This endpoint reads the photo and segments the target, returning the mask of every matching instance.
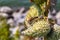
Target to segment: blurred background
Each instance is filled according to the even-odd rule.
[[[29,7],[31,4],[29,0],[0,0],[0,6],[5,6],[16,7],[20,7],[24,6],[25,7]]]
[[[31,1],[29,0],[0,0],[0,24],[1,22],[2,21],[4,22],[2,23],[0,27],[1,27],[3,28],[0,28],[1,30],[0,29],[1,34],[0,32],[1,37],[0,35],[0,40],[28,40],[23,38],[25,38],[25,37],[21,35],[20,34],[21,31],[24,30],[25,26],[24,28],[24,20],[27,13],[26,13],[31,5],[33,4],[29,2]],[[8,26],[6,27],[2,25],[2,24],[6,25],[7,22],[8,25],[9,23],[10,27]],[[3,21],[6,19],[7,20],[6,23]],[[8,28],[7,29],[7,30],[4,29]],[[3,20],[1,20],[2,18]],[[4,34],[6,35],[3,35]],[[10,36],[7,36],[8,35]],[[18,35],[18,36],[17,37],[17,35]]]
[[[33,4],[30,2],[30,0],[0,0],[0,16],[2,16],[0,19],[3,18],[3,21],[5,20],[4,18],[6,18],[7,21],[6,21],[10,26],[8,30],[11,32],[9,37],[13,37],[10,40],[29,40],[28,37],[20,35],[20,32],[23,30],[24,30],[25,27],[24,27],[24,20],[28,10],[29,10],[29,7]],[[60,9],[60,0],[57,1],[58,5],[57,5],[57,9]],[[2,39],[3,37],[2,36],[0,37],[1,40],[4,40]],[[0,32],[3,32],[1,29]],[[9,31],[5,31],[4,33]],[[18,35],[17,37],[16,35]],[[3,18],[3,17],[5,17]],[[4,28],[4,29],[6,29]],[[17,33],[17,34],[16,34]],[[1,34],[0,34],[1,35]],[[3,35],[3,34],[2,34]],[[2,38],[1,38],[2,37]],[[5,39],[6,39],[6,38]]]

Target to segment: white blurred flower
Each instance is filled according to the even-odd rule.
[[[59,11],[56,16],[57,21],[57,25],[58,23],[60,26],[60,11]]]
[[[16,32],[19,28],[20,27],[17,27],[9,29],[12,31],[12,34],[15,34]]]
[[[50,13],[48,13],[48,17],[49,19],[53,17]]]
[[[11,25],[9,26],[14,26],[14,20],[12,19],[8,19],[7,24]]]
[[[54,13],[52,14],[56,13],[56,9],[53,9],[52,13]]]
[[[13,28],[8,29],[12,32],[10,36],[12,36],[16,34],[17,30],[19,30],[19,27],[17,26]]]
[[[14,20],[16,23],[17,26],[19,23],[23,23],[26,15],[26,11],[25,13],[22,12],[26,9],[25,8],[21,8],[19,12],[14,12],[13,14]]]
[[[60,19],[60,11],[59,11],[56,16],[57,19]]]
[[[25,9],[26,8],[22,7],[19,13],[22,13]]]
[[[53,11],[49,10],[48,17],[48,19],[56,19],[56,15],[54,14],[56,14],[56,10],[54,8]]]
[[[9,16],[5,13],[0,13],[0,16],[7,17]]]
[[[5,12],[3,13],[13,10],[11,8],[7,6],[2,6],[4,7],[0,7],[0,12]]]

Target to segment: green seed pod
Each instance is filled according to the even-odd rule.
[[[26,16],[25,21],[26,28],[28,28],[30,25],[28,21],[30,21],[32,18],[37,17],[38,17],[39,14],[38,9],[36,6],[37,5],[32,5],[28,11]]]
[[[44,20],[40,20],[40,21],[34,23],[32,27],[30,27],[26,30],[21,33],[28,36],[30,36],[34,37],[39,36],[39,37],[47,35],[50,31],[50,26],[48,22]]]

